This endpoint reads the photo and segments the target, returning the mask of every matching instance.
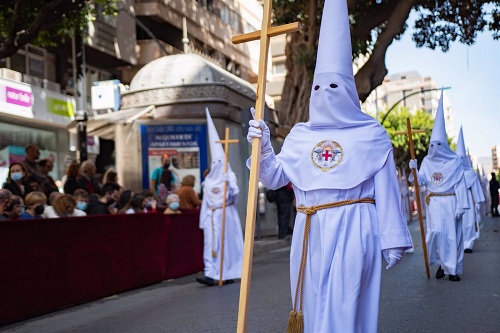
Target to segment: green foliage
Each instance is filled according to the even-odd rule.
[[[16,52],[19,48],[28,43],[43,47],[55,46],[63,41],[75,31],[80,32],[84,31],[88,25],[88,22],[96,17],[97,11],[106,15],[117,15],[119,0],[31,0],[27,1],[21,0],[2,0],[0,4],[0,58],[9,56]]]
[[[410,118],[412,129],[427,130],[423,133],[415,134],[412,136],[414,145],[415,155],[419,162],[425,157],[430,141],[430,137],[433,125],[433,119],[431,115],[425,111],[419,110],[414,113],[409,112],[407,108],[400,108],[399,110],[395,110],[389,114],[382,125],[386,129],[393,144],[397,167],[406,167],[410,158],[408,135],[397,135],[396,132],[407,132],[407,118]]]
[[[389,113],[389,114],[382,125],[387,131],[394,147],[394,154],[397,167],[405,168],[409,175],[408,163],[410,159],[409,141],[407,135],[395,134],[398,132],[407,132],[407,118],[410,118],[411,125],[413,130],[425,130],[426,132],[412,135],[416,159],[418,160],[419,165],[427,153],[430,141],[434,120],[430,114],[422,110],[418,110],[415,112],[409,112],[407,108],[400,108]],[[451,138],[448,138],[448,143],[450,143],[452,149],[455,150],[455,144],[451,144]],[[385,113],[382,113],[382,119]]]

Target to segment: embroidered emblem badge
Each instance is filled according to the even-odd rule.
[[[325,172],[335,167],[342,161],[343,155],[343,151],[341,146],[337,142],[329,140],[325,140],[317,144],[313,149],[311,155],[311,159],[315,166],[319,168],[321,171]]]
[[[220,199],[221,199],[223,195],[223,191],[218,187],[213,187],[209,193],[210,197],[215,200]]]
[[[436,172],[432,174],[431,179],[432,183],[438,186],[443,182],[444,178],[442,174],[438,172]]]

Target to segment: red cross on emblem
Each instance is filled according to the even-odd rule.
[[[324,157],[325,161],[328,161],[329,157],[332,157],[333,156],[330,152],[329,150],[324,150],[323,154],[321,155]]]

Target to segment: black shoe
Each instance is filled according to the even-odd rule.
[[[460,281],[460,277],[457,275],[449,275],[449,280],[452,281]]]
[[[438,279],[443,279],[441,278],[445,277],[445,275],[444,271],[441,267],[440,265],[436,273],[435,277]]]
[[[473,253],[473,250],[471,249],[466,249],[465,248],[464,253]]]
[[[196,281],[199,283],[204,284],[208,286],[214,286],[215,284],[215,283],[214,279],[204,276],[205,277],[197,278],[196,277]]]
[[[229,279],[227,280],[223,280],[223,285],[230,284],[234,283],[234,280],[233,279]]]

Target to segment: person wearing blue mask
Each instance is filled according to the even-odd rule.
[[[29,176],[28,172],[25,166],[21,163],[14,163],[9,166],[9,171],[6,182],[3,184],[3,188],[8,190],[14,195],[18,195],[24,199],[27,194],[33,191],[33,189],[30,185],[28,180]]]
[[[181,212],[180,210],[179,212],[180,199],[178,195],[176,194],[169,194],[167,197],[166,201],[167,207],[164,212],[164,214],[180,214]]]
[[[86,212],[88,205],[89,198],[88,194],[85,190],[81,189],[76,189],[73,195],[73,196],[76,202],[76,209]]]

